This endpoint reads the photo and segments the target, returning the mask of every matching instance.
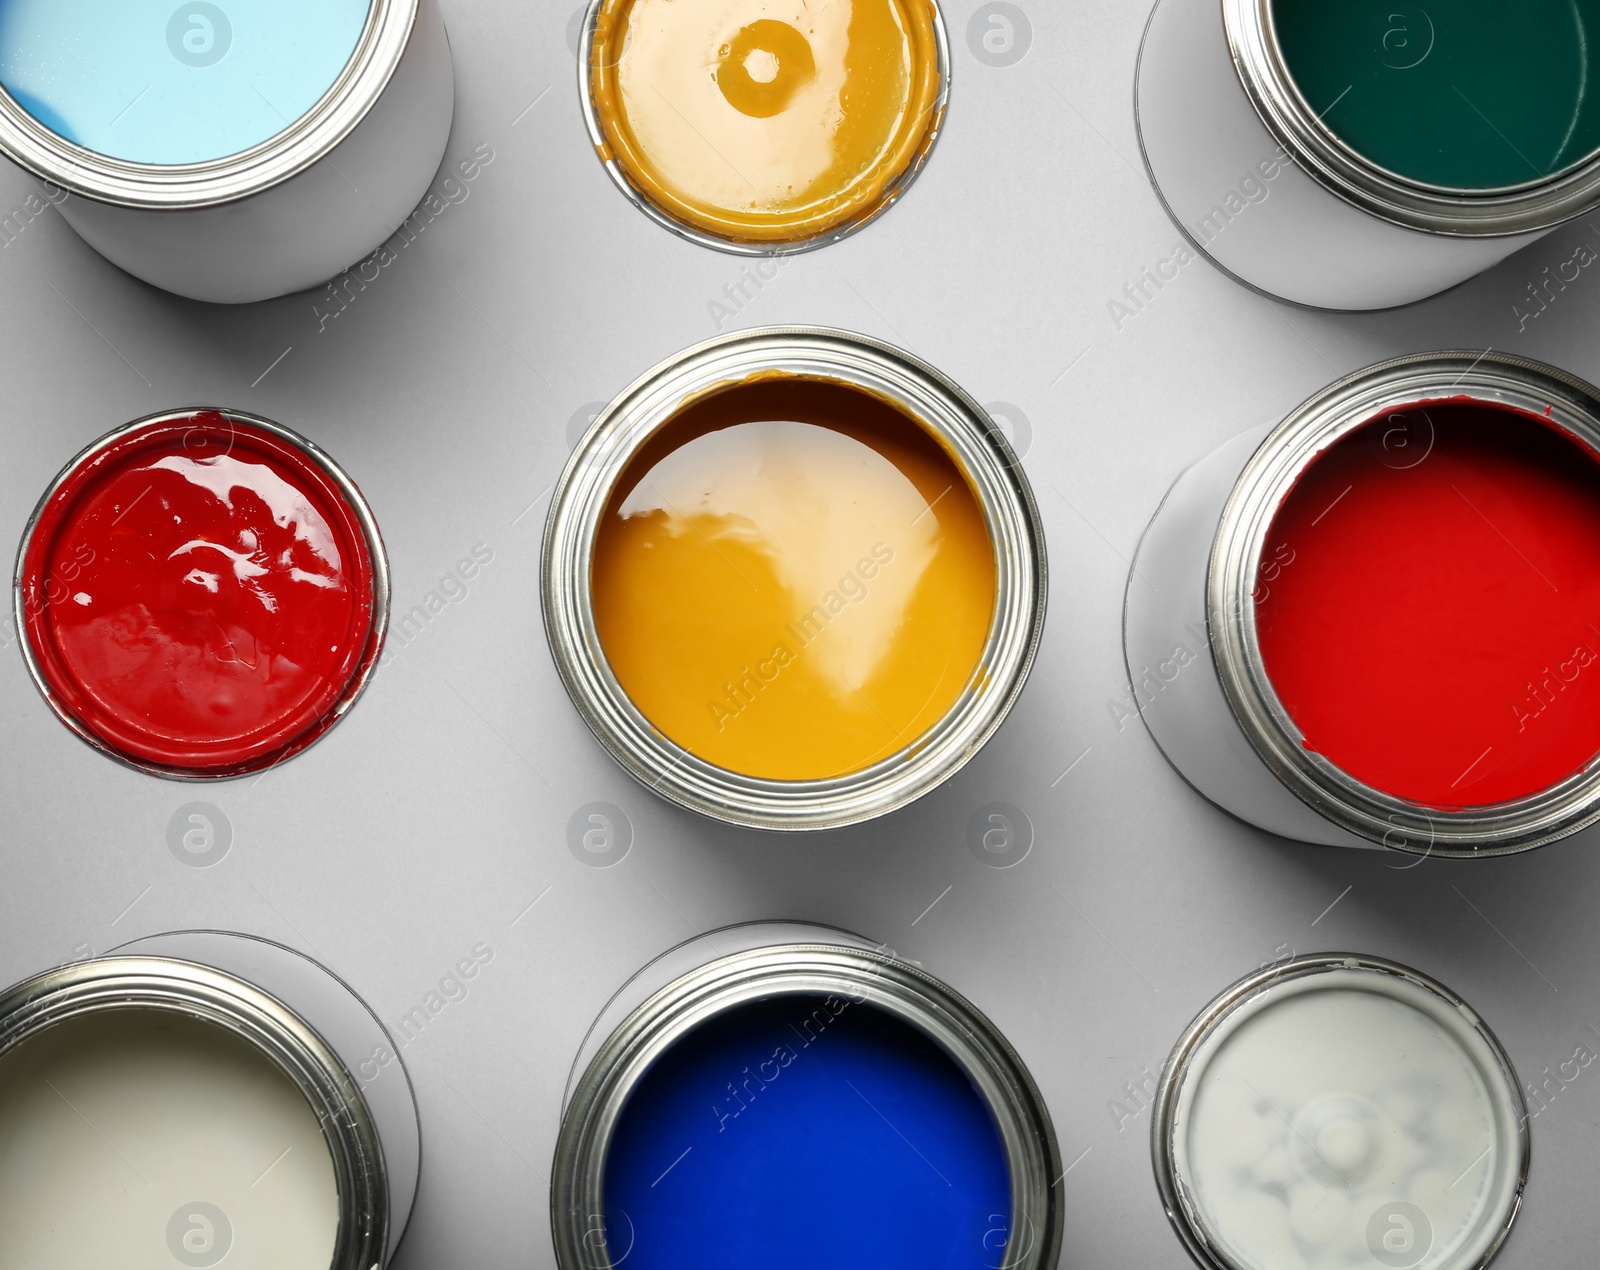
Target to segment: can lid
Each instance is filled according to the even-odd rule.
[[[183,779],[237,775],[273,764],[310,745],[351,705],[375,664],[387,618],[387,575],[377,528],[353,483],[310,443],[263,419],[219,410],[187,410],[141,420],[105,437],[73,460],[43,497],[19,551],[14,599],[26,657],[37,684],[58,716],[90,744],[140,769]]]

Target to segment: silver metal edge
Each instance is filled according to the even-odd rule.
[[[626,199],[653,222],[686,241],[729,254],[747,257],[776,257],[803,254],[842,240],[865,228],[901,199],[926,165],[941,134],[950,94],[952,71],[948,34],[939,0],[923,0],[931,7],[941,91],[926,112],[934,116],[925,134],[926,139],[904,171],[885,190],[879,201],[859,217],[810,237],[791,241],[750,241],[725,238],[685,222],[657,207],[628,177],[621,163],[615,158],[602,160],[604,170]],[[579,101],[590,140],[598,156],[610,146],[592,99],[590,75],[598,14],[606,0],[590,0],[580,35],[577,64]]]
[[[92,749],[133,770],[181,782],[202,783],[248,776],[293,758],[311,748],[332,730],[359,698],[375,675],[388,632],[391,588],[388,560],[376,519],[354,481],[314,442],[271,420],[242,411],[205,404],[154,413],[111,430],[86,447],[64,466],[38,500],[24,527],[15,558],[12,587],[12,614],[18,637],[18,645],[30,677],[52,712],[69,730]],[[312,737],[300,744],[293,742],[242,767],[215,772],[199,772],[140,761],[115,749],[92,731],[59,701],[40,668],[28,635],[26,609],[22,583],[27,552],[37,525],[54,495],[80,467],[92,461],[102,451],[145,426],[181,422],[201,412],[213,412],[258,429],[298,449],[335,483],[354,511],[373,562],[373,597],[372,630],[357,670]]]
[[[410,1209],[414,1212],[416,1195],[420,1190],[420,1182],[426,1151],[415,1085],[401,1051],[388,1027],[349,981],[329,966],[303,952],[259,935],[216,928],[195,928],[160,932],[141,937],[109,950],[99,959],[133,956],[149,959],[156,954],[127,954],[120,950],[130,945],[168,936],[218,936],[265,945],[312,965],[347,994],[353,1007],[357,1008],[369,1019],[386,1042],[407,1089],[411,1106],[411,1121],[416,1127],[418,1148],[417,1180],[412,1187]],[[393,1214],[397,1207],[394,1202],[394,1181],[386,1166],[384,1175],[385,1192],[390,1198],[389,1234],[394,1238],[385,1237],[386,1261],[393,1257],[409,1226],[393,1231]],[[347,1065],[343,1067],[359,1090],[360,1086],[359,1073],[350,1073]],[[208,966],[207,968],[237,979],[237,975]],[[157,958],[164,960],[185,960],[180,958]],[[377,1118],[373,1118],[375,1136]],[[251,984],[256,991],[265,992]]]
[[[1019,696],[1041,642],[1047,595],[1047,568],[1043,529],[1029,484],[1003,435],[974,400],[931,366],[894,346],[846,331],[807,327],[769,327],[715,338],[673,356],[639,378],[600,414],[572,455],[551,498],[541,560],[541,596],[547,638],[560,676],[581,716],[620,765],[644,785],[673,802],[728,823],[782,832],[846,826],[883,815],[920,797],[964,766],[999,727]],[[590,570],[594,537],[607,497],[630,457],[691,395],[770,369],[855,384],[895,400],[949,447],[974,484],[996,552],[997,609],[979,664],[987,673],[966,688],[943,720],[905,749],[864,770],[829,780],[787,782],[750,777],[713,766],[662,736],[632,703],[606,662],[593,622]]]
[[[225,972],[187,961],[150,957],[106,957],[45,971],[0,993],[0,1057],[53,1025],[95,1013],[133,1009],[162,1010],[187,1015],[227,1029],[257,1049],[294,1082],[319,1120],[334,1168],[340,1203],[331,1270],[374,1270],[386,1263],[389,1217],[389,1196],[382,1145],[357,1081],[319,1034],[280,1000]]]
[[[561,1124],[552,1164],[551,1221],[557,1263],[561,1270],[613,1270],[610,1259],[584,1247],[591,1215],[604,1212],[603,1182],[606,1151],[627,1098],[652,1062],[686,1034],[715,1016],[747,1003],[782,995],[833,995],[872,1005],[912,1025],[945,1050],[979,1090],[994,1117],[1006,1153],[1012,1193],[1011,1232],[1032,1236],[1018,1251],[1008,1251],[997,1270],[1053,1270],[1059,1259],[1063,1230],[1059,1149],[1045,1102],[1019,1056],[989,1020],[965,998],[931,975],[882,954],[841,945],[776,945],[713,960],[662,989],[640,1006],[607,1040],[580,1081]]]
[[[1540,415],[1550,406],[1549,422],[1600,458],[1600,391],[1561,370],[1508,354],[1467,350],[1418,354],[1379,363],[1348,375],[1313,395],[1274,429],[1247,463],[1223,509],[1209,563],[1206,605],[1218,678],[1239,725],[1263,761],[1296,796],[1339,827],[1391,849],[1423,856],[1485,858],[1528,850],[1561,839],[1600,820],[1600,754],[1575,776],[1526,799],[1464,811],[1430,808],[1395,797],[1361,783],[1303,745],[1303,736],[1274,690],[1261,657],[1250,596],[1270,522],[1295,479],[1321,450],[1390,408],[1454,396],[1470,396]]]
[[[1196,253],[1220,273],[1238,285],[1274,303],[1286,304],[1312,312],[1352,312],[1369,313],[1392,312],[1424,303],[1465,285],[1465,280],[1432,295],[1394,305],[1360,309],[1333,309],[1281,296],[1268,291],[1231,270],[1204,246],[1179,216],[1166,197],[1151,162],[1145,142],[1140,106],[1140,88],[1145,48],[1163,0],[1156,0],[1142,32],[1133,81],[1133,117],[1142,166],[1157,200],[1173,225]]]
[[[1531,1161],[1529,1118],[1519,1078],[1503,1045],[1477,1012],[1452,990],[1418,971],[1398,963],[1371,956],[1334,952],[1305,955],[1242,977],[1206,1006],[1179,1038],[1165,1064],[1154,1100],[1151,1124],[1151,1154],[1156,1186],[1169,1222],[1193,1260],[1205,1270],[1242,1270],[1218,1251],[1211,1248],[1176,1175],[1173,1153],[1174,1122],[1178,1099],[1190,1062],[1201,1044],[1229,1014],[1266,989],[1289,980],[1337,970],[1356,969],[1402,978],[1442,999],[1469,1020],[1497,1062],[1512,1094],[1512,1104],[1518,1123],[1519,1155],[1518,1175],[1513,1200],[1492,1244],[1471,1270],[1482,1270],[1496,1257],[1520,1210]]]
[[[235,202],[283,183],[327,156],[360,124],[388,86],[411,39],[421,0],[373,0],[355,50],[330,88],[308,111],[270,138],[238,154],[194,164],[160,165],[137,163],[106,156],[66,140],[40,123],[0,86],[0,152],[41,179],[81,197],[117,206],[160,210],[205,208]]]
[[[609,995],[580,1041],[563,1088],[561,1107],[563,1118],[571,1103],[580,1072],[581,1059],[601,1022],[614,1005],[634,985],[651,974],[652,970],[684,949],[703,943],[715,949],[714,939],[718,935],[745,931],[761,927],[810,926],[819,933],[853,941],[867,948],[874,947],[874,942],[855,932],[827,924],[793,921],[781,918],[763,918],[754,920],[731,923],[685,939],[658,954],[630,976]]]
[[[1279,49],[1270,0],[1220,0],[1231,58],[1246,95],[1269,132],[1310,176],[1338,197],[1370,215],[1400,226],[1444,236],[1503,237],[1546,230],[1591,211],[1600,201],[1600,154],[1594,154],[1564,175],[1510,187],[1477,191],[1452,190],[1412,180],[1371,162],[1337,136],[1300,92]]]

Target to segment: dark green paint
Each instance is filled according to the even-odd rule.
[[[1524,184],[1565,172],[1600,151],[1600,83],[1590,85],[1591,60],[1600,47],[1600,0],[1431,0],[1424,6],[1367,0],[1273,0],[1273,12],[1285,60],[1303,95],[1338,136],[1367,159],[1408,179],[1457,190],[1477,191]]]

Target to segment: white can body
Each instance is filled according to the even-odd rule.
[[[419,0],[395,70],[352,129],[317,161],[292,175],[232,199],[199,206],[142,206],[71,193],[57,204],[64,218],[94,249],[126,271],[159,288],[194,299],[220,303],[251,302],[315,287],[372,251],[393,234],[424,195],[443,157],[453,117],[454,79],[449,46],[437,0]]]
[[[1263,122],[1244,89],[1230,52],[1219,0],[1158,0],[1143,40],[1135,89],[1136,120],[1147,170],[1170,216],[1200,251],[1237,280],[1268,295],[1311,307],[1342,310],[1380,310],[1425,299],[1467,280],[1544,235],[1548,230],[1501,236],[1466,236],[1426,233],[1383,220],[1342,199],[1299,167]]]
[[[1210,556],[1224,507],[1244,467],[1274,425],[1266,425],[1237,436],[1184,472],[1170,490],[1142,539],[1134,561],[1124,612],[1124,646],[1130,678],[1143,721],[1166,758],[1184,779],[1210,801],[1243,821],[1285,838],[1328,846],[1377,847],[1325,819],[1284,786],[1259,756],[1240,727],[1221,687],[1209,641],[1206,584]]]

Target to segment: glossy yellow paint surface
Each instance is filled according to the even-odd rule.
[[[591,94],[606,140],[603,157],[616,157],[635,187],[659,208],[680,221],[729,239],[778,242],[808,239],[871,213],[929,146],[939,124],[941,86],[931,4],[922,0],[607,0],[600,10],[591,64]]]
[[[597,628],[606,658],[632,701],[662,734],[711,764],[746,775],[785,780],[819,779],[859,771],[911,745],[943,718],[976,675],[995,610],[995,555],[978,500],[958,464],[923,427],[890,405],[853,388],[825,381],[767,377],[726,388],[683,409],[635,456],[616,486],[596,540],[591,577]]]

